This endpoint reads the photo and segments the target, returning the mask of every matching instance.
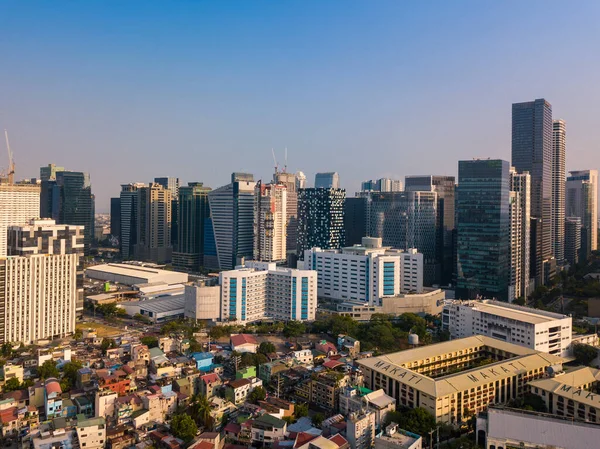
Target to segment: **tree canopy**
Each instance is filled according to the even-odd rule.
[[[54,378],[59,378],[59,371],[57,367],[55,362],[51,360],[46,360],[42,365],[38,367],[37,372],[39,377],[43,379]]]
[[[584,344],[576,343],[573,347],[573,352],[575,357],[578,362],[584,365],[590,365],[593,360],[597,357],[598,353],[597,348]]]
[[[407,410],[390,412],[386,415],[385,422],[386,426],[393,422],[398,424],[400,428],[409,430],[423,437],[427,436],[431,430],[435,429],[436,425],[435,418],[424,409],[420,407]]]
[[[179,414],[174,416],[171,422],[171,429],[174,436],[183,440],[184,442],[189,443],[196,435],[198,431],[198,427],[191,416],[187,414]]]

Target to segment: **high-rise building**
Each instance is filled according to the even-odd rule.
[[[494,298],[506,301],[508,297],[510,258],[509,260],[510,238],[510,214],[509,210],[510,180],[510,164],[504,160],[482,160],[459,161],[459,176],[456,207],[457,219],[457,276],[456,297],[460,299],[474,299],[478,297]]]
[[[597,250],[598,218],[598,170],[582,170],[578,171],[570,171],[570,175],[567,179],[566,184],[566,217],[579,217],[581,220],[581,243],[580,260],[587,260],[590,256],[592,251]]]
[[[572,267],[580,261],[581,239],[581,219],[578,217],[567,217],[565,221],[565,258]]]
[[[84,172],[62,171],[56,173],[56,187],[54,187],[55,196],[58,191],[58,213],[54,210],[51,217],[57,217],[56,222],[60,224],[79,225],[84,226],[84,253],[88,256],[91,245],[94,240],[95,224],[95,210],[94,197],[92,193],[89,174]],[[54,204],[57,203],[53,198]]]
[[[120,197],[116,198],[111,198],[110,203],[110,232],[112,236],[120,239],[121,225],[121,202]]]
[[[529,173],[517,173],[515,169],[511,167],[510,176],[510,204],[509,208],[510,222],[510,267],[509,302],[512,302],[514,299],[527,297],[531,289],[530,280],[530,240],[531,236],[530,225],[531,221],[530,210],[530,189],[531,179]]]
[[[179,270],[193,272],[198,272],[204,264],[204,240],[206,220],[210,217],[210,211],[208,199],[208,194],[212,188],[203,186],[203,183],[193,182],[185,186],[179,187],[179,201],[177,202],[179,222],[178,225],[178,243],[173,255],[173,266]]]
[[[170,262],[172,258],[171,229],[172,196],[171,191],[156,183],[138,188],[137,211],[137,243],[134,248],[135,259],[151,261],[157,263],[163,263]]]
[[[180,182],[180,178],[170,177],[154,177],[154,183],[159,184],[165,189],[170,190],[172,198],[177,199],[179,195]]]
[[[7,286],[0,291],[0,343],[15,342],[30,344],[42,339],[64,337],[74,332],[77,312],[83,312],[83,281],[82,258],[84,234],[84,226],[57,225],[53,220],[32,220],[29,225],[12,226],[8,229],[9,251],[10,257],[0,260],[0,284]]]
[[[303,257],[305,250],[317,247],[324,249],[338,249],[345,243],[344,224],[344,206],[346,194],[344,189],[324,188],[300,189],[298,200],[298,257]]]
[[[350,246],[361,243],[362,239],[367,233],[366,227],[367,223],[367,198],[360,196],[358,197],[354,197],[346,198],[344,205],[344,219],[345,241],[345,246]]]
[[[172,204],[171,207],[171,243],[173,248],[177,248],[177,240],[179,235],[178,226],[179,221],[178,214],[179,210],[177,204],[179,197],[180,179],[175,177],[156,177],[153,182],[159,184],[171,191]]]
[[[133,258],[135,245],[137,244],[138,210],[138,190],[146,185],[142,183],[133,183],[121,185],[120,202],[121,207],[120,212],[121,221],[120,240],[121,257],[125,260]]]
[[[429,176],[407,176],[405,179],[405,191],[429,191],[437,193],[436,251],[437,253],[436,259],[441,262],[441,275],[438,279],[434,279],[434,283],[438,284],[447,285],[452,282],[454,270],[454,240],[453,235],[455,228],[455,176]]]
[[[253,252],[254,194],[255,182],[252,174],[240,173],[233,173],[231,177],[231,183],[211,191],[208,195],[210,208],[213,236],[219,269],[233,269],[237,264],[238,259],[245,258],[252,259]]]
[[[43,181],[55,181],[56,179],[56,173],[60,172],[65,171],[64,167],[57,166],[54,164],[49,164],[48,166],[40,168],[40,180]]]
[[[565,210],[565,182],[566,174],[565,170],[566,150],[566,125],[564,120],[559,119],[553,121],[553,148],[552,171],[552,233],[553,253],[556,260],[561,262],[565,258],[564,253],[565,241],[564,243]]]
[[[327,172],[325,173],[317,173],[315,176],[315,188],[334,189],[339,189],[340,187],[339,174],[336,172]]]
[[[286,259],[287,192],[286,186],[282,184],[263,184],[259,180],[255,187],[254,202],[254,236],[253,259],[257,261],[266,262],[282,261]]]
[[[367,236],[382,238],[383,245],[404,250],[415,248],[424,256],[424,284],[430,286],[440,282],[442,264],[439,256],[441,252],[437,248],[437,220],[438,194],[434,191],[407,191],[403,192],[372,192],[360,193],[367,198]]]
[[[273,177],[273,182],[276,184],[282,184],[286,186],[286,251],[289,253],[296,253],[298,221],[298,191],[297,184],[298,180],[296,175],[292,173],[282,172],[277,171]]]
[[[512,164],[518,173],[529,172],[531,176],[531,216],[540,220],[539,224],[537,245],[533,246],[535,242],[532,238],[532,253],[536,256],[531,259],[531,276],[536,278],[536,285],[541,285],[548,276],[544,271],[544,267],[553,256],[552,231],[552,206],[553,186],[552,182],[553,164],[553,135],[552,106],[544,99],[538,99],[534,101],[512,104]]]
[[[32,219],[39,217],[40,211],[40,187],[32,184],[28,185],[20,185],[0,184],[0,257],[5,257],[7,254],[7,231],[9,226],[14,225],[19,225],[27,223]]]
[[[381,178],[377,180],[371,180],[365,181],[361,183],[361,191],[365,192],[369,191],[388,192],[398,192],[403,191],[403,184],[401,180],[395,180],[387,178]]]

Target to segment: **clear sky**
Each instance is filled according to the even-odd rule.
[[[288,169],[305,171],[311,185],[316,171],[339,171],[342,185],[352,193],[359,188],[360,180],[385,176],[402,178],[408,174],[457,174],[457,160],[484,157],[510,159],[510,103],[544,97],[553,104],[554,117],[567,120],[567,169],[600,168],[600,1],[368,1],[81,1],[77,2],[0,0],[0,128],[8,128],[16,161],[18,178],[38,176],[40,166],[53,162],[73,170],[90,171],[98,211],[108,211],[109,197],[118,195],[121,183],[151,181],[154,176],[178,176],[184,181],[201,181],[214,188],[226,184],[232,171],[249,171],[258,179],[270,179],[273,170],[272,147],[283,164],[284,147],[288,147]],[[0,166],[7,166],[4,143],[0,145]]]

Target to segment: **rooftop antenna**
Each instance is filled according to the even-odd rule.
[[[287,171],[287,147],[285,147],[285,163],[283,172],[286,173]]]
[[[14,183],[15,165],[14,163],[13,154],[10,148],[8,134],[7,130],[5,128],[5,136],[8,154],[9,159],[8,178],[8,183],[11,185],[15,184]]]
[[[275,166],[275,173],[278,173],[278,165],[275,155],[273,147],[272,149],[272,153]]]

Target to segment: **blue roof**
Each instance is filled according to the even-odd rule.
[[[192,358],[195,360],[202,360],[211,359],[214,357],[212,353],[208,352],[197,352],[192,354]]]

